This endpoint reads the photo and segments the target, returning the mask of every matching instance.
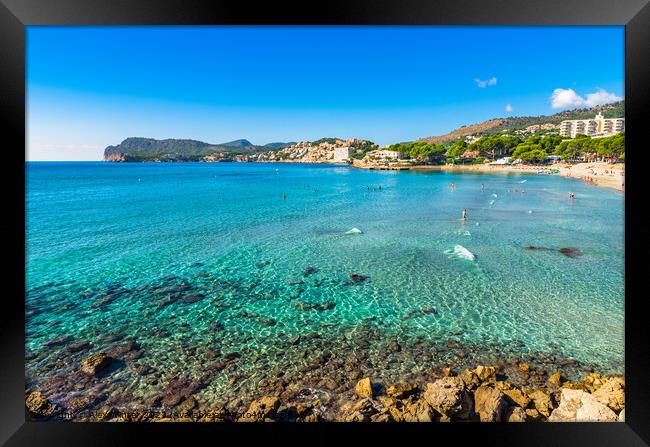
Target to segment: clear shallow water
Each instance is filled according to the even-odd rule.
[[[546,353],[588,364],[604,372],[623,372],[624,296],[623,194],[589,186],[576,180],[542,175],[488,175],[435,172],[386,172],[355,170],[340,166],[236,163],[192,164],[27,163],[27,374],[37,381],[49,362],[49,375],[74,366],[77,359],[63,359],[60,350],[50,355],[41,343],[63,334],[92,343],[94,350],[104,346],[101,336],[117,332],[136,339],[144,347],[142,359],[170,376],[188,374],[206,364],[203,348],[241,352],[255,360],[241,363],[238,386],[251,386],[275,365],[298,371],[304,357],[281,344],[295,335],[317,332],[323,340],[353,339],[371,324],[379,339],[407,342],[417,337],[443,345],[449,338],[471,346],[476,354],[502,352],[518,355]],[[528,246],[577,247],[583,255],[572,259],[556,251],[524,250]],[[185,288],[194,298],[169,303],[169,286]],[[298,300],[308,304],[336,303],[333,309],[307,310],[295,308]],[[461,245],[476,256],[475,263],[453,255],[454,246]],[[231,382],[217,378],[205,393],[216,395]],[[352,272],[370,277],[359,284],[346,285]],[[115,372],[116,382],[133,380],[126,369]],[[398,363],[374,367],[385,373],[405,367]],[[459,219],[463,207],[469,214],[464,226]],[[344,235],[355,226],[364,233]],[[568,198],[569,190],[577,194],[573,203]],[[171,333],[165,337],[156,336],[163,329]],[[304,275],[309,265],[317,272]]]

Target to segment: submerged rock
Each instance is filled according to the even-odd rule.
[[[64,335],[57,337],[47,340],[41,344],[45,347],[59,346],[67,343],[71,341],[72,337],[67,335]]]
[[[575,258],[582,255],[582,253],[578,248],[572,247],[564,247],[559,249],[559,252],[570,258]]]
[[[90,343],[83,341],[84,342],[75,343],[70,345],[66,347],[66,351],[71,353],[75,353],[87,350],[90,348]]]
[[[345,283],[346,285],[357,284],[365,282],[369,277],[370,276],[359,274],[354,274],[354,273],[349,275],[349,277],[351,281]]]
[[[301,300],[297,300],[294,304],[294,308],[303,311],[312,310],[316,310],[320,311],[333,309],[337,305],[332,301],[327,301],[320,303],[309,303]]]
[[[319,271],[315,268],[311,266],[307,266],[304,272],[303,271],[303,276],[307,277]]]

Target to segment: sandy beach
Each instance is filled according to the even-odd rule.
[[[556,175],[580,179],[595,186],[612,188],[623,192],[625,188],[625,164],[596,163],[581,163],[577,164],[559,163],[548,166],[522,165],[508,165],[504,166],[494,165],[451,165],[431,166],[423,165],[410,167],[410,169],[417,170],[439,170],[452,171],[496,173],[503,172],[534,172],[556,170],[560,170]]]

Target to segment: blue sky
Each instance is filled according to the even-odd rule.
[[[458,127],[496,117],[551,114],[563,109],[609,102],[624,97],[624,27],[406,27],[27,27],[27,52],[28,160],[99,160],[105,147],[132,135],[159,138],[189,138],[215,143],[245,138],[256,144],[281,141],[313,140],[325,136],[368,138],[381,145],[445,133]]]

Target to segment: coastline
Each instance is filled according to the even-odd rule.
[[[548,373],[537,365],[521,362],[491,366],[480,365],[463,369],[442,368],[420,381],[409,380],[389,383],[366,376],[337,387],[311,386],[306,383],[283,384],[282,378],[268,379],[275,385],[262,387],[256,396],[241,396],[223,405],[212,406],[200,405],[195,397],[205,385],[201,380],[179,379],[174,387],[164,395],[142,401],[134,406],[123,407],[117,401],[105,400],[86,395],[71,398],[64,402],[53,397],[52,389],[26,389],[25,404],[28,421],[79,422],[502,422],[625,422],[625,380],[623,375],[602,375],[593,371],[574,381],[569,380],[560,372]],[[96,362],[92,371],[85,370],[82,362],[79,384],[101,381],[101,369]]]

